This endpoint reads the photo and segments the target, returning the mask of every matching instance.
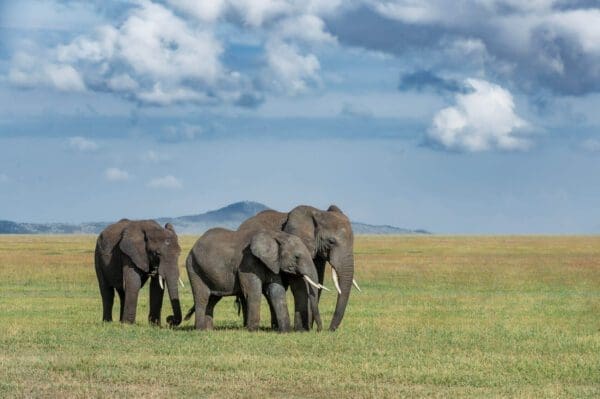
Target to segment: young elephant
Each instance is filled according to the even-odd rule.
[[[214,305],[224,296],[241,296],[247,312],[247,328],[252,331],[258,329],[260,318],[260,304],[262,293],[266,296],[270,306],[278,322],[278,331],[285,332],[290,330],[290,323],[286,300],[286,292],[283,286],[281,272],[304,276],[305,282],[292,288],[296,300],[310,302],[308,318],[313,317],[320,330],[321,321],[317,305],[317,291],[308,284],[321,288],[315,281],[318,277],[311,255],[306,247],[298,237],[279,231],[269,231],[265,230],[240,232],[219,228],[215,228],[206,232],[195,244],[187,257],[186,264],[194,298],[194,306],[186,316],[186,321],[195,310],[196,314],[195,323],[196,329],[212,329]]]
[[[179,325],[182,318],[178,292],[179,273],[178,260],[180,249],[177,236],[171,224],[167,223],[164,228],[154,221],[132,221],[124,219],[105,228],[98,237],[95,250],[95,268],[103,304],[103,321],[112,321],[112,309],[115,289],[120,296],[120,322],[135,323],[138,294],[140,289],[150,277],[150,303],[149,322],[160,325],[164,286],[166,282],[174,314],[166,319],[170,326]]]

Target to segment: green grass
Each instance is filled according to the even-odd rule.
[[[0,397],[299,397],[600,397],[600,237],[356,237],[356,275],[364,293],[353,292],[344,321],[337,332],[279,334],[264,330],[253,334],[242,329],[231,298],[224,298],[215,310],[216,331],[196,333],[186,321],[177,331],[147,325],[148,287],[141,292],[137,325],[102,324],[101,303],[93,267],[94,236],[0,236]],[[333,293],[323,293],[321,309],[324,320],[328,325],[336,299]],[[186,254],[196,238],[182,236],[181,271]],[[193,303],[188,283],[181,293],[185,310]],[[269,314],[264,303],[262,323],[266,328]],[[169,303],[165,300],[162,319],[169,314]]]

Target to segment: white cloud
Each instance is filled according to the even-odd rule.
[[[9,176],[4,173],[0,173],[0,183],[5,183],[9,181]]]
[[[268,21],[278,16],[288,14],[293,11],[293,6],[290,2],[283,0],[230,0],[233,7],[244,20],[245,23],[251,26],[257,27],[261,26],[264,22]]]
[[[183,102],[214,102],[216,97],[232,83],[220,60],[223,48],[209,28],[191,25],[163,5],[146,0],[139,0],[119,26],[100,26],[90,35],[79,36],[69,43],[50,50],[41,51],[40,58],[22,52],[13,57],[9,77],[10,82],[19,86],[32,87],[43,84],[65,91],[84,91],[88,85],[101,90],[106,88],[142,102],[161,105]]]
[[[167,176],[156,178],[149,181],[148,186],[152,188],[177,189],[183,188],[182,182],[177,178],[171,175],[167,175]]]
[[[336,41],[335,37],[329,33],[325,31],[325,24],[322,19],[314,15],[306,14],[298,16],[290,17],[282,20],[278,25],[276,32],[277,37],[283,39],[299,39],[307,42],[320,43],[335,43]]]
[[[88,151],[94,151],[98,149],[98,144],[93,141],[80,136],[77,136],[69,138],[68,143],[69,147],[72,149],[83,152]]]
[[[195,0],[167,0],[169,4],[182,11],[190,14],[201,21],[206,22],[214,22],[225,12],[227,5],[227,0],[221,0],[199,1]]]
[[[13,58],[11,67],[9,71],[8,78],[9,82],[17,86],[23,87],[50,86],[62,91],[83,91],[87,88],[82,78],[77,70],[70,65],[59,63],[51,62],[35,57],[23,52],[18,52]]]
[[[129,173],[123,170],[118,168],[113,167],[111,168],[106,169],[105,174],[105,178],[109,181],[124,181],[129,180],[131,176],[130,175]]]
[[[455,97],[456,105],[441,110],[435,115],[432,125],[428,132],[428,139],[448,149],[454,150],[475,152],[495,149],[506,150],[520,150],[527,149],[530,143],[518,135],[519,130],[526,127],[527,123],[516,114],[513,98],[509,91],[495,84],[483,80],[473,79],[467,79],[465,83],[474,90],[465,94],[457,94]]]
[[[275,39],[267,44],[267,58],[272,78],[269,83],[278,88],[292,95],[306,91],[310,84],[318,83],[319,79],[318,72],[320,68],[320,64],[316,56],[312,54],[302,55],[296,46],[285,43]]]
[[[144,161],[155,163],[159,163],[166,162],[171,160],[171,157],[168,155],[163,153],[157,152],[153,150],[149,150],[149,151],[142,155],[141,159]]]

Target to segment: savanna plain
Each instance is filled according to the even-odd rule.
[[[0,397],[307,397],[600,397],[600,237],[531,237],[357,236],[355,243],[356,276],[363,292],[354,291],[339,331],[278,334],[268,330],[268,308],[263,302],[261,331],[252,334],[242,329],[232,298],[224,298],[215,309],[215,331],[197,333],[189,320],[176,329],[148,326],[148,287],[142,288],[136,325],[101,322],[101,303],[93,266],[94,236],[0,236]],[[180,269],[187,286],[179,291],[185,311],[193,302],[183,262],[196,237],[183,236]],[[334,292],[323,292],[320,305],[325,326],[330,322],[336,296]],[[170,314],[170,304],[165,297],[162,318]],[[329,271],[325,284],[333,289]],[[113,313],[118,319],[118,300]]]

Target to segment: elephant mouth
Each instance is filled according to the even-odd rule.
[[[334,285],[339,295],[340,294],[341,296],[342,292],[339,284],[339,280],[337,272],[334,266],[331,266],[332,275],[332,279],[334,283]],[[362,291],[354,278],[353,277],[352,282],[352,283],[356,289],[360,292],[362,292]]]
[[[159,274],[158,276],[159,284],[161,289],[164,290],[165,288],[164,289],[165,280],[163,276]],[[185,287],[183,282],[179,276],[178,281],[182,288],[184,288]]]
[[[315,282],[306,275],[303,275],[303,279],[310,285],[318,289],[322,289],[328,291],[330,291],[330,289],[321,284],[319,284]]]

